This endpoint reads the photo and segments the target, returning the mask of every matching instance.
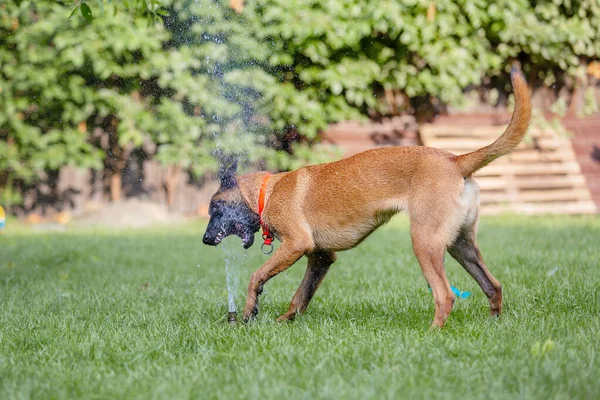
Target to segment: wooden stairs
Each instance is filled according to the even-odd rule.
[[[481,214],[497,214],[509,212],[521,214],[590,214],[598,212],[576,158],[570,139],[559,135],[551,129],[531,131],[515,152],[497,160],[473,175],[481,187]],[[420,131],[423,145],[443,149],[456,154],[463,154],[477,149],[491,143],[503,133],[505,126],[492,126],[465,124],[436,124],[422,124]]]

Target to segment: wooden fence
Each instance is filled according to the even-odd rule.
[[[102,207],[108,202],[110,197],[106,178],[99,172],[71,167],[64,167],[60,172],[56,186],[55,194],[51,195],[53,184],[44,179],[33,191],[26,193],[24,209],[19,213],[47,216],[51,215],[58,211],[66,211],[75,216],[86,214]],[[148,160],[143,162],[136,168],[126,168],[123,175],[123,191],[125,199],[133,197],[167,205],[167,196],[165,186],[167,169],[155,161]],[[187,173],[182,173],[174,192],[174,202],[170,210],[181,214],[190,215],[207,214],[204,206],[218,187],[217,182],[209,180],[204,182],[194,182]]]
[[[600,114],[596,114],[585,118],[570,118],[563,120],[563,124],[572,134],[572,142],[575,153],[582,172],[585,177],[587,185],[596,204],[600,209]]]

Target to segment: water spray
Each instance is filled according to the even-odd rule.
[[[239,267],[236,272],[236,266],[242,265],[247,255],[247,251],[244,251],[244,255],[240,257],[238,243],[230,239],[228,240],[224,240],[221,244],[225,260],[226,278],[228,297],[228,315],[227,319],[229,324],[233,325],[237,324],[237,307],[235,301],[235,294],[236,294],[239,282]]]

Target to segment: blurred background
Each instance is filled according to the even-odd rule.
[[[478,172],[484,213],[563,214],[595,214],[600,204],[600,4],[595,0],[511,1],[384,0],[380,1],[336,0],[267,0],[196,1],[140,0],[32,1],[4,0],[0,5],[0,203],[9,215],[31,224],[65,225],[70,223],[136,226],[206,216],[221,155],[238,155],[244,172],[259,169],[283,171],[314,163],[336,160],[373,147],[395,145],[428,145],[461,154],[490,143],[506,128],[513,107],[509,74],[512,63],[519,65],[532,87],[535,111],[530,133],[517,152]]]

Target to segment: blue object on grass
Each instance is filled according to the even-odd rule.
[[[453,286],[451,286],[451,289],[454,294],[459,298],[463,299],[467,299],[470,295],[472,293],[468,292],[463,292]]]
[[[451,289],[455,296],[462,299],[467,299],[470,295],[472,293],[468,292],[463,292],[453,286],[451,286]],[[429,291],[431,291],[431,288],[428,284]]]

